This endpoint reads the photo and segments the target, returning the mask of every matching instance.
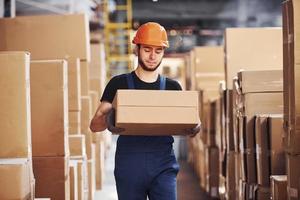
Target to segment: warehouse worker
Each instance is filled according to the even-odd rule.
[[[176,178],[179,168],[178,164],[175,157],[172,145],[174,141],[173,136],[136,136],[120,135],[118,138],[115,159],[115,168],[114,172],[119,200],[146,200],[147,196],[151,200],[176,200]],[[181,90],[181,86],[175,81],[159,75],[158,68],[162,60],[165,48],[169,47],[166,30],[158,23],[150,22],[142,25],[138,30],[132,42],[136,45],[135,52],[138,58],[138,66],[136,70],[127,74],[123,74],[113,77],[107,85],[102,96],[100,104],[90,124],[90,129],[94,132],[102,131],[107,128],[112,132],[119,133],[125,130],[114,126],[114,110],[112,107],[112,102],[118,89],[132,89],[155,90]],[[200,124],[193,129],[185,131],[189,134],[194,135],[198,133],[200,129]]]

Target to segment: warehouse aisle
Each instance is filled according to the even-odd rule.
[[[200,189],[200,185],[199,181],[194,173],[194,172],[187,162],[183,161],[179,161],[180,165],[180,170],[178,176],[178,182],[177,186],[178,196],[178,200],[210,200],[210,198],[204,191]],[[104,183],[102,191],[97,191],[95,195],[95,200],[117,200],[117,196],[113,171],[114,167],[114,157],[116,146],[116,136],[113,136],[111,149],[110,150],[106,162],[106,170]]]

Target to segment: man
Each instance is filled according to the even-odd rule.
[[[175,157],[172,145],[174,141],[173,136],[131,136],[119,135],[117,143],[117,147],[115,159],[115,168],[114,172],[119,200],[146,200],[147,196],[151,200],[176,200],[176,178],[179,168],[178,164]],[[169,46],[165,29],[157,23],[150,22],[143,25],[139,28],[133,41],[136,45],[135,49],[135,53],[138,57],[138,66],[136,70],[128,74],[124,74],[113,77],[107,85],[102,96],[100,104],[91,122],[90,129],[95,132],[103,130],[107,128],[112,132],[119,133],[125,130],[114,126],[114,111],[112,108],[112,102],[118,89],[168,90],[181,90],[181,86],[175,81],[159,75],[158,68],[162,60],[165,49]],[[200,129],[200,125],[191,130],[186,131],[192,135],[198,133]]]

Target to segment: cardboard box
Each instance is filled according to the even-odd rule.
[[[91,44],[91,59],[89,77],[92,79],[99,79],[102,81],[103,85],[105,84],[106,76],[106,68],[105,57],[105,53],[104,44],[102,43],[93,43],[95,44]]]
[[[88,172],[89,190],[88,188],[89,192],[89,200],[94,200],[95,198],[96,185],[95,168],[95,156],[94,154],[93,159],[88,160]]]
[[[240,132],[239,130],[240,138],[240,151],[242,159],[241,164],[241,179],[249,184],[256,184],[257,182],[256,162],[256,158],[255,137],[255,131],[254,133],[255,125],[255,118],[253,117],[243,116],[245,117],[240,117]]]
[[[235,175],[237,168],[236,170],[235,159],[237,153],[233,151],[229,151],[227,154],[227,158],[226,173],[226,199],[231,200],[236,200],[236,180],[236,173]]]
[[[288,199],[287,194],[287,176],[285,175],[274,175],[270,177],[271,181],[271,199],[274,200],[279,200]]]
[[[194,91],[180,91],[138,90],[118,90],[113,102],[113,106],[116,110],[116,126],[118,127],[125,128],[125,131],[119,134],[130,135],[180,135],[185,134],[184,129],[194,128],[198,123],[198,93]],[[148,97],[151,96],[151,99]]]
[[[80,61],[78,58],[74,59],[75,58],[70,58],[67,60],[68,64],[68,93],[69,107],[69,111],[80,111],[81,109],[81,103],[80,99],[81,93],[81,78]]]
[[[82,157],[86,156],[86,148],[85,135],[69,135],[69,139],[70,153],[70,157],[73,159],[80,158],[84,158]]]
[[[287,132],[291,129],[300,130],[300,96],[297,91],[299,91],[300,85],[300,68],[299,70],[300,62],[300,41],[298,36],[300,29],[298,25],[300,18],[299,10],[300,6],[299,2],[292,0],[288,0],[283,5],[283,20],[284,36],[283,34],[284,59],[285,69],[284,67],[285,99],[285,108],[286,106],[285,115],[285,123],[288,128]],[[290,153],[295,153],[300,154],[299,143],[296,142],[291,144],[291,148],[289,150]],[[288,136],[291,137],[290,142],[299,141],[300,135],[293,135]]]
[[[104,141],[98,137],[95,146],[95,168],[96,184],[96,188],[97,190],[101,190],[103,186],[103,182],[105,177],[105,150]]]
[[[254,190],[254,195],[255,195],[254,199],[257,200],[270,200],[271,195],[270,188],[270,187],[255,186],[257,187]]]
[[[32,132],[32,144],[33,156],[63,156],[69,154],[68,137],[68,100],[67,63],[63,60],[50,60],[48,61],[32,61],[30,69],[31,97]]]
[[[0,21],[0,37],[4,42],[0,42],[0,50],[11,50],[30,51],[32,59],[61,59],[69,57],[78,58],[85,60],[90,60],[90,46],[89,31],[88,16],[81,14],[74,14],[70,15],[49,15],[29,16],[10,18],[2,18]]]
[[[202,47],[198,46],[193,49],[195,53],[195,63],[196,73],[220,73],[224,74],[224,50],[223,46],[218,46],[212,47],[214,46],[208,46]]]
[[[231,89],[233,88],[232,81],[233,77],[242,69],[247,70],[256,70],[281,69],[283,68],[282,49],[282,28],[227,28],[225,31],[225,50],[226,58],[225,66],[226,88]]]
[[[283,92],[283,71],[281,70],[265,70],[263,71],[241,71],[237,73],[238,78],[240,87],[243,94],[248,93],[254,93],[263,91],[266,92]]]
[[[238,124],[237,123],[233,121],[237,119],[234,117],[233,106],[233,99],[232,90],[226,90],[226,108],[225,112],[226,116],[225,120],[226,134],[225,132],[226,138],[226,149],[229,151],[235,151],[234,136],[237,135],[237,129],[234,129],[234,124]]]
[[[92,109],[91,100],[90,96],[81,96],[82,109],[81,112],[81,132],[82,134],[86,134],[91,130],[89,129],[91,118],[92,120]]]
[[[300,197],[300,172],[299,167],[300,169],[300,155],[293,155],[287,154],[287,189],[288,199],[291,200],[298,200]]]
[[[77,167],[78,173],[78,200],[86,200],[88,197],[88,175],[87,160],[85,157],[84,159],[78,160],[77,159],[78,169]]]
[[[70,199],[73,200],[78,200],[78,175],[77,162],[75,160],[71,160],[69,161],[70,173]]]
[[[76,135],[81,133],[81,111],[71,111],[67,112],[69,113],[69,135]]]
[[[97,92],[95,91],[89,91],[89,95],[91,99],[91,115],[93,116],[97,109],[100,104],[100,97],[99,97]]]
[[[206,154],[206,163],[208,171],[207,172],[207,181],[206,190],[212,198],[218,198],[219,194],[218,187],[219,189],[219,149],[216,147],[208,147],[205,152]]]
[[[102,95],[105,87],[105,81],[102,85],[102,80],[100,79],[90,79],[89,82],[89,86],[91,87],[89,87],[91,91],[96,91],[99,97]],[[100,102],[100,97],[99,100]]]
[[[282,138],[283,132],[283,115],[260,115],[256,117],[255,133],[256,137],[256,147],[257,169],[257,176],[258,184],[264,187],[270,187],[270,175],[282,175],[286,173],[285,168],[286,168],[285,161],[285,155],[283,142]]]
[[[36,180],[36,197],[49,197],[54,200],[66,199],[70,199],[70,188],[69,165],[69,157],[60,156],[62,157],[33,157],[33,169]]]
[[[282,114],[283,112],[283,93],[281,92],[278,92],[274,93],[249,93],[242,96],[242,100],[240,105],[240,109],[242,113],[246,116],[253,116],[257,114]]]
[[[1,114],[2,118],[0,122],[1,131],[0,136],[0,158],[22,158],[31,156],[31,121],[30,98],[30,57],[29,53],[23,52],[0,52],[0,86],[2,95],[0,95]]]
[[[219,89],[219,83],[224,80],[224,74],[222,73],[206,73],[204,74],[196,74],[196,89],[199,90],[214,91],[218,91]]]
[[[0,199],[20,199],[29,200],[33,195],[31,192],[32,188],[31,183],[31,161],[26,158],[21,158],[17,159],[0,159],[0,189],[1,187],[0,194]]]
[[[87,159],[92,159],[94,149],[93,148],[95,147],[92,147],[96,144],[93,143],[93,135],[95,134],[89,131],[88,133],[84,134],[85,136],[85,142]]]
[[[89,83],[89,63],[85,61],[81,61],[80,64],[80,72],[81,88],[81,96],[89,96],[89,92],[90,88]]]

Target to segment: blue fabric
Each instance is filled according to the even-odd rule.
[[[115,157],[115,168],[114,172],[115,176],[118,195],[118,200],[146,200],[148,195],[149,200],[176,200],[176,177],[179,170],[179,166],[176,160],[173,150],[170,149],[166,151],[152,152],[147,153],[143,152],[139,153],[140,152],[130,153],[118,152]]]

